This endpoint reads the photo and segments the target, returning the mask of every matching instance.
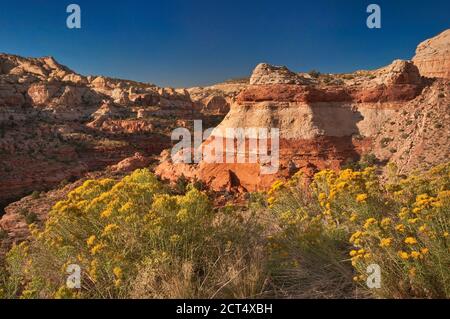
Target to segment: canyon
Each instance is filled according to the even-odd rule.
[[[450,53],[450,29],[421,43],[411,61],[395,60],[388,66],[368,71],[364,70],[346,74],[296,73],[283,66],[274,66],[264,63],[257,65],[249,78],[225,82],[207,87],[172,89],[150,84],[98,76],[83,76],[60,64],[51,57],[29,58],[0,53],[0,206],[5,213],[0,222],[0,237],[4,248],[29,236],[28,225],[32,221],[44,222],[51,206],[88,178],[107,177],[118,178],[137,168],[151,167],[160,178],[175,183],[181,178],[200,181],[210,189],[221,194],[240,194],[268,189],[274,181],[288,178],[300,171],[309,177],[321,169],[340,169],[370,155],[383,171],[383,164],[394,163],[402,174],[429,168],[450,159]],[[193,121],[201,119],[204,127],[215,127],[213,134],[201,145],[202,149],[219,137],[227,139],[226,129],[251,127],[276,128],[280,130],[280,167],[275,174],[260,174],[261,163],[208,163],[204,161],[194,164],[174,163],[169,152],[174,143],[170,133],[179,126],[192,130]],[[247,147],[245,156],[250,156]]]

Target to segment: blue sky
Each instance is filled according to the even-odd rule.
[[[3,1],[0,12],[0,52],[36,57],[50,55],[81,74],[97,74],[154,83],[164,86],[186,86],[205,85],[236,77],[247,76],[258,62],[265,62],[286,66],[295,71],[348,72],[353,70],[374,68],[389,64],[394,58],[411,59],[418,43],[450,27],[450,0],[415,1],[411,0],[341,0],[317,0],[311,1],[289,0],[131,0],[124,1],[107,0],[35,0],[23,1]],[[80,4],[82,11],[82,30],[71,30],[66,27],[66,7],[71,3]],[[371,3],[380,4],[382,11],[382,28],[377,30],[366,28],[366,6]]]

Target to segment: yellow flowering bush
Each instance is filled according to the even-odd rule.
[[[190,185],[185,192],[172,191],[147,170],[138,170],[119,181],[108,179],[87,181],[54,206],[43,229],[31,225],[32,240],[12,248],[0,270],[0,296],[6,298],[235,298],[262,297],[337,298],[362,297],[401,298],[450,298],[450,162],[423,173],[414,173],[407,177],[396,174],[393,166],[389,165],[389,176],[382,176],[376,168],[367,167],[360,171],[346,169],[339,172],[324,170],[316,174],[312,180],[299,173],[289,180],[275,182],[267,193],[252,193],[245,207],[238,208],[231,203],[215,209],[207,195]],[[81,289],[69,289],[66,285],[68,265],[80,265],[82,273]],[[375,263],[381,269],[381,288],[368,289],[368,271]]]
[[[240,213],[227,214],[214,212],[207,195],[190,186],[185,195],[172,195],[147,169],[137,171],[117,182],[109,179],[87,181],[68,195],[66,200],[57,203],[50,212],[48,220],[43,230],[34,229],[32,241],[14,247],[8,254],[9,289],[6,295],[27,298],[119,298],[132,297],[136,298],[231,297],[246,297],[259,293],[264,282],[264,270],[258,267],[256,255],[261,253],[262,242],[255,232],[258,223],[253,220],[240,218]],[[82,272],[81,289],[70,289],[66,288],[67,267],[73,264],[79,265]],[[179,290],[173,289],[176,285],[185,287]],[[253,278],[243,283],[243,278]],[[190,265],[189,274],[185,265]],[[254,265],[253,269],[243,265]]]
[[[435,297],[448,298],[450,294],[450,242],[445,235],[450,226],[450,195],[448,190],[450,186],[449,179],[450,165],[443,165],[419,176],[413,175],[394,184],[388,185],[386,196],[397,199],[391,209],[385,211],[386,217],[368,227],[363,226],[364,236],[356,243],[351,241],[354,246],[371,252],[371,258],[365,259],[351,255],[353,265],[360,274],[364,274],[367,266],[374,263],[381,265],[383,280],[382,288],[373,291],[377,296],[398,298],[405,297],[413,297],[430,298]]]
[[[375,169],[371,167],[357,172],[348,169],[338,172],[327,170],[317,173],[310,184],[301,183],[298,176],[280,188],[279,184],[275,184],[270,193],[269,208],[276,217],[281,231],[275,235],[277,249],[283,252],[293,263],[280,267],[289,274],[302,273],[296,280],[302,280],[308,285],[304,274],[312,271],[304,267],[312,260],[311,252],[322,257],[320,261],[321,266],[330,269],[340,278],[340,282],[348,282],[349,274],[349,266],[354,268],[352,278],[365,293],[377,297],[399,298],[410,297],[428,298],[432,297],[450,298],[450,243],[448,234],[450,225],[450,164],[435,167],[427,173],[413,174],[406,178],[397,176],[383,184]],[[365,282],[368,276],[367,267],[372,264],[378,264],[381,268],[382,284],[380,289],[368,289]],[[352,289],[347,286],[334,284],[330,275],[322,274],[319,281],[328,281],[329,285],[323,287],[321,293],[339,297],[339,291]],[[317,268],[317,263],[312,263],[311,267],[316,269],[315,275],[321,272]],[[314,283],[316,292],[319,284]]]

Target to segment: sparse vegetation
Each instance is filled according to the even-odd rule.
[[[189,186],[189,181],[185,176],[183,173],[177,180],[176,183],[175,188],[175,192],[178,194],[185,194],[187,190],[188,184]]]
[[[25,220],[28,225],[34,224],[35,223],[39,221],[38,216],[33,212],[31,212],[25,215]]]
[[[309,75],[314,78],[318,78],[321,74],[322,73],[316,70],[312,70],[308,72]]]
[[[8,234],[7,233],[4,229],[0,228],[0,240],[7,238]]]
[[[33,191],[31,195],[32,199],[35,200],[40,198],[41,194],[39,191]]]
[[[351,169],[355,171],[360,171],[365,169],[371,166],[373,166],[379,163],[379,159],[373,154],[369,153],[370,154],[364,154],[361,158],[361,159],[357,161],[351,160],[347,161],[342,167],[342,169]]]

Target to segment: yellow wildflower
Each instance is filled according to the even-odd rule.
[[[381,238],[380,245],[378,246],[383,247],[388,247],[390,246],[392,242],[392,238],[383,238],[382,240]]]
[[[110,217],[112,213],[112,209],[110,208],[109,208],[105,210],[101,213],[100,217],[101,215],[101,218],[106,218]]]
[[[426,232],[427,228],[427,225],[425,224],[419,227],[419,232],[423,233]]]
[[[409,255],[408,253],[403,251],[399,251],[398,254],[399,257],[405,260],[409,259]]]
[[[324,193],[320,193],[318,197],[319,201],[321,201],[321,202],[325,200],[327,197],[328,196]]]
[[[116,278],[120,279],[121,277],[122,279],[123,272],[121,268],[119,267],[115,267],[113,270],[113,272]]]
[[[377,220],[374,218],[370,218],[368,219],[367,219],[364,225],[365,230],[366,229],[371,228],[369,227],[377,223]]]
[[[118,224],[110,224],[106,226],[105,225],[104,232],[103,230],[102,236],[106,236],[110,234],[113,231],[119,228],[117,225]]]
[[[404,242],[407,244],[412,245],[417,244],[417,240],[413,237],[407,237]]]
[[[402,224],[398,224],[395,228],[396,231],[403,233],[405,230],[405,226]]]
[[[337,192],[336,190],[332,189],[330,192],[329,198],[331,199],[329,200],[332,200],[336,198]]]
[[[382,219],[381,223],[380,223],[382,227],[386,228],[388,226],[392,223],[392,220],[389,218],[386,218]]]
[[[404,207],[403,207],[398,215],[401,219],[403,219],[407,217],[409,213],[408,209]]]
[[[88,246],[92,246],[94,243],[96,239],[96,237],[97,236],[94,235],[90,236],[87,240],[87,242],[86,240]]]
[[[92,255],[95,255],[101,251],[105,246],[104,244],[98,244],[96,245],[92,248],[90,252],[91,252]]]
[[[366,194],[358,194],[356,198],[356,201],[362,203],[366,201],[368,197],[368,195]]]
[[[419,259],[421,256],[421,254],[420,253],[416,251],[412,251],[411,253],[411,257],[415,259]]]
[[[422,248],[421,251],[422,254],[424,255],[428,253],[429,251],[429,249],[427,248]]]
[[[91,261],[89,272],[89,275],[94,282],[96,282],[97,278],[98,266],[98,261],[95,259]]]
[[[357,231],[353,234],[352,235],[350,239],[350,243],[354,243],[355,241],[356,240],[362,236],[362,232],[361,231]]]

